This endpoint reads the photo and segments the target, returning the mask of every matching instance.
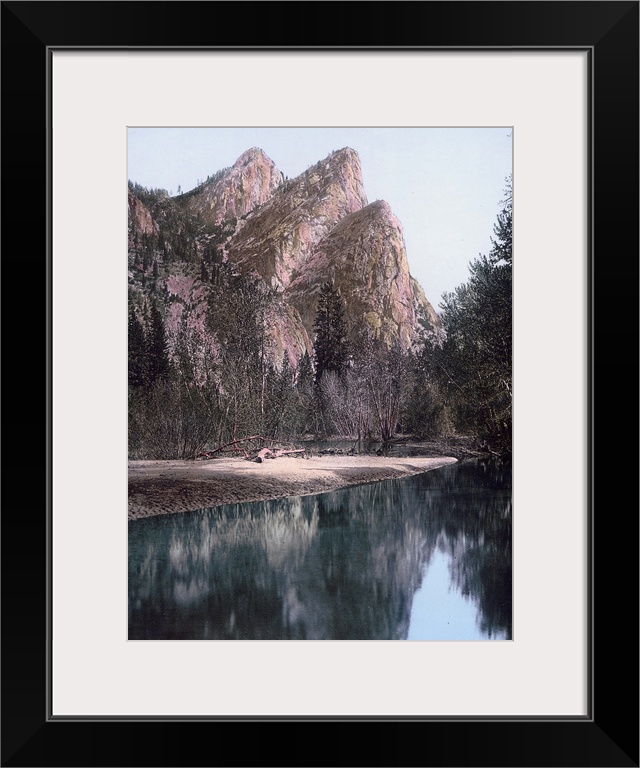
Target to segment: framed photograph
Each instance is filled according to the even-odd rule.
[[[638,765],[637,655],[637,515],[628,509],[625,475],[637,476],[637,457],[618,447],[637,404],[638,3],[342,3],[334,44],[263,45],[278,38],[280,13],[296,9],[309,29],[321,29],[336,7],[328,4],[73,3],[3,2],[5,231],[19,223],[30,234],[29,254],[42,253],[47,339],[46,479],[43,509],[5,516],[4,693],[3,765],[195,765],[212,735],[197,724],[212,724],[230,750],[229,725],[262,723],[367,722],[404,725],[399,738],[363,748],[359,763],[404,764],[418,748],[424,765]],[[302,142],[295,130],[407,131],[499,128],[512,141],[514,234],[513,289],[513,615],[503,642],[456,642],[454,635],[416,642],[331,638],[332,643],[270,637],[251,643],[164,632],[152,641],[142,621],[137,639],[130,636],[127,545],[127,253],[130,230],[124,188],[132,158],[132,130],[154,142],[150,128],[220,131],[274,129]],[[328,744],[294,759],[248,741],[237,764],[343,763]],[[633,356],[633,369],[610,338],[618,331]],[[175,144],[178,161],[188,162],[191,144]],[[372,22],[368,32],[357,32],[364,9]],[[211,22],[223,5],[227,20],[223,26]],[[153,281],[153,264],[135,268]],[[133,752],[119,739],[133,732]],[[620,697],[621,682],[631,688],[631,697]]]

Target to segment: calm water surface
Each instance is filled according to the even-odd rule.
[[[129,522],[129,639],[248,640],[511,640],[512,614],[512,578],[511,465],[487,461],[465,461],[412,477],[369,484],[316,495],[226,506]]]

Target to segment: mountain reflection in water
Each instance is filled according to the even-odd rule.
[[[373,483],[316,495],[226,506],[129,522],[129,639],[275,640],[511,639],[512,610],[511,507],[511,465],[484,461],[466,461],[404,479]],[[462,617],[474,615],[465,629],[461,629]]]

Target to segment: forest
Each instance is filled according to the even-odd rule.
[[[380,341],[372,331],[360,331],[355,342],[341,289],[328,279],[318,295],[311,354],[306,351],[293,366],[288,356],[275,360],[269,328],[279,296],[260,279],[239,273],[221,259],[219,245],[224,239],[226,225],[206,226],[195,216],[178,219],[163,190],[149,190],[130,184],[137,197],[159,208],[159,232],[141,235],[130,227],[130,259],[141,283],[129,293],[128,346],[129,458],[168,459],[193,459],[255,435],[284,443],[305,439],[339,437],[387,442],[404,435],[427,441],[464,435],[480,449],[502,455],[511,453],[512,411],[512,186],[509,178],[491,238],[491,250],[470,261],[468,281],[441,298],[438,329],[426,324],[418,330],[418,342],[409,349]],[[201,321],[212,344],[206,345],[185,326],[172,339],[167,332],[162,270],[176,252],[202,283],[205,308]]]

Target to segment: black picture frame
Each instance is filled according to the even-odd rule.
[[[28,266],[30,282],[39,274],[37,301],[44,315],[36,343],[25,346],[24,333],[16,331],[20,347],[7,353],[11,412],[21,395],[28,415],[11,434],[11,456],[28,457],[40,467],[46,480],[36,502],[31,494],[23,514],[6,505],[3,520],[2,766],[278,765],[638,766],[638,506],[637,502],[638,202],[638,2],[577,2],[441,2],[251,3],[215,2],[2,2],[3,199],[5,285],[23,285]],[[590,645],[589,715],[583,719],[449,718],[218,718],[212,721],[136,718],[52,720],[48,717],[50,635],[51,599],[48,556],[51,524],[51,320],[48,111],[51,95],[47,74],[50,49],[87,48],[265,47],[330,48],[579,48],[590,52],[592,103],[590,189],[591,223],[589,305],[589,451]],[[329,739],[308,729],[321,722],[375,725],[377,730],[344,732],[345,739]],[[257,725],[296,724],[285,742],[272,730],[257,740],[251,736]],[[24,398],[25,378],[46,382],[46,398]],[[45,442],[34,443],[32,424],[45,424]],[[292,42],[283,18],[294,19],[297,38]],[[28,364],[46,350],[44,371]],[[10,246],[10,233],[29,235]],[[561,209],[562,179],[557,180],[558,205]],[[550,436],[550,444],[561,444],[561,436]],[[620,613],[620,594],[628,609]]]

